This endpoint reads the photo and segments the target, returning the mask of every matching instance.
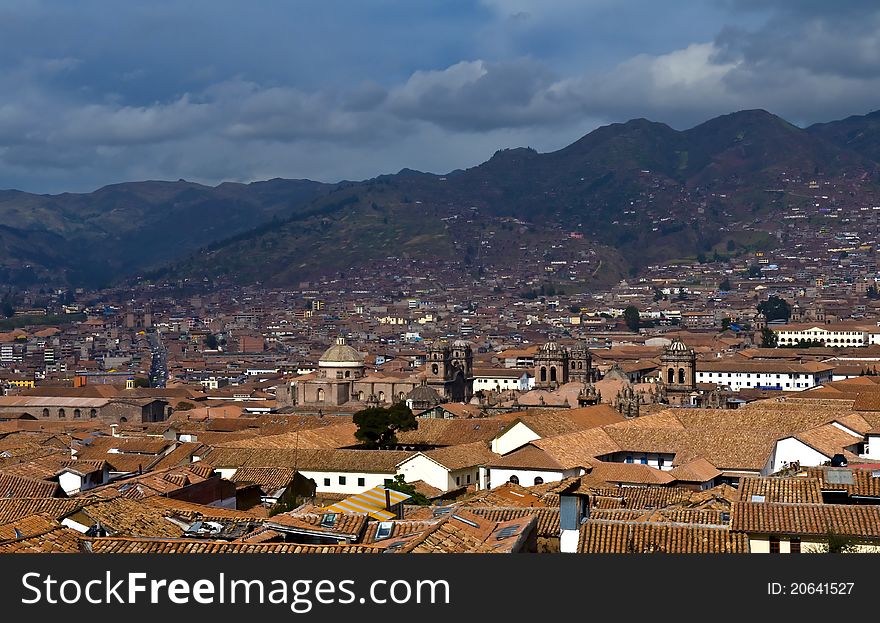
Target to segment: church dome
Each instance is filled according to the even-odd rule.
[[[362,367],[364,364],[364,356],[352,347],[347,345],[344,337],[339,337],[334,345],[327,349],[320,358],[318,363],[319,367]]]
[[[554,353],[560,350],[558,343],[554,341],[550,341],[546,343],[540,348],[541,352],[550,352]]]
[[[679,338],[675,338],[667,348],[668,351],[673,352],[685,352],[689,350],[687,346]]]
[[[411,390],[407,396],[408,399],[413,401],[413,403],[424,403],[434,405],[438,404],[443,400],[435,389],[429,386],[423,380],[422,383]]]
[[[452,346],[456,349],[466,349],[470,347],[470,345],[467,341],[459,339],[459,340],[454,341]]]

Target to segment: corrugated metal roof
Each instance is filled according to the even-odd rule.
[[[373,518],[381,521],[394,519],[396,515],[386,510],[386,488],[380,485],[374,488],[359,494],[344,499],[326,508],[326,512],[353,513],[366,513]],[[394,505],[403,502],[412,496],[392,489],[388,489],[388,495],[390,499],[390,504]]]

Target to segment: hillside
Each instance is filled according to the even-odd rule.
[[[530,148],[501,149],[484,164],[439,176],[407,169],[365,181],[328,185],[306,180],[273,180],[248,184],[223,183],[213,188],[183,181],[116,184],[88,194],[35,195],[13,191],[0,191],[0,282],[93,285],[144,274],[151,278],[184,277],[222,277],[235,281],[288,285],[310,277],[361,269],[391,257],[459,263],[469,268],[535,261],[534,248],[553,249],[555,240],[583,235],[583,241],[565,252],[596,255],[600,265],[581,286],[609,283],[648,264],[710,252],[722,243],[743,249],[779,225],[775,218],[791,198],[774,191],[782,179],[861,179],[880,187],[880,116],[876,113],[801,129],[763,110],[750,110],[724,115],[683,131],[643,119],[600,127],[561,150],[542,154]]]
[[[484,229],[500,230],[500,225],[512,219],[529,224],[480,260],[483,265],[505,265],[525,259],[513,250],[545,244],[552,231],[582,231],[590,248],[601,250],[604,274],[596,274],[595,284],[608,282],[650,263],[706,253],[726,239],[745,246],[757,235],[737,228],[745,223],[769,230],[774,226],[774,211],[780,207],[778,195],[766,192],[784,176],[822,177],[829,179],[859,171],[877,177],[877,162],[764,111],[754,110],[722,116],[685,131],[642,119],[602,127],[557,152],[541,154],[530,148],[504,149],[477,167],[436,175],[407,170],[350,186],[317,199],[314,208],[320,215],[283,220],[270,230],[256,231],[216,245],[162,272],[160,276],[217,277],[281,284],[361,266],[394,255],[456,261],[465,247],[479,247]],[[448,220],[451,215],[471,220],[471,227],[452,229]]]
[[[37,283],[100,286],[138,271],[165,263],[212,242],[240,233],[280,215],[287,216],[336,187],[306,180],[274,180],[249,184],[225,183],[213,188],[181,180],[177,182],[152,181],[116,184],[83,194],[38,195],[14,191],[0,191],[0,283],[24,284]]]

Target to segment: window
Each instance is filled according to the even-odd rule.
[[[800,538],[792,538],[790,541],[790,553],[801,553],[801,542]]]
[[[364,487],[365,485],[365,478],[363,477],[359,477],[357,480],[357,485],[360,487]]]
[[[81,410],[79,409],[75,409],[74,412],[73,417],[76,418],[81,418]]]
[[[518,476],[514,475],[513,475],[509,478],[509,482],[513,484],[519,484],[519,480]]]
[[[543,366],[540,370],[540,381],[542,382],[546,382],[547,378],[547,369]]]
[[[325,487],[327,487],[331,486],[331,479],[329,478],[324,478],[323,481]]]
[[[61,418],[65,418],[66,416],[66,414],[65,409],[61,408],[58,411],[58,417]]]
[[[380,391],[378,395],[378,399],[380,402],[384,402],[385,400],[385,395],[384,391]]]
[[[91,409],[90,412],[90,418],[95,418],[97,417],[97,413],[96,409]]]
[[[780,541],[778,537],[773,537],[771,536],[769,541],[770,547],[770,553],[780,553]]]
[[[551,367],[550,370],[550,381],[552,382],[556,382],[557,380],[557,376],[556,367]]]
[[[648,461],[647,457],[643,457],[640,459],[640,463],[644,465],[647,465]]]
[[[324,402],[325,398],[325,392],[323,388],[319,388],[317,391],[317,401],[320,402]]]
[[[346,477],[344,476],[339,476],[338,479],[339,485],[345,485],[346,483]]]
[[[471,476],[469,473],[466,477],[466,483],[469,484],[471,483]]]
[[[437,375],[439,370],[439,368],[438,364],[434,363],[433,365],[432,363],[431,370],[433,375]]]
[[[44,408],[42,411],[42,416],[48,418],[50,415],[49,410],[48,408]]]
[[[539,485],[543,484],[544,481],[542,477],[538,476],[540,477],[535,477],[534,481],[534,485]]]
[[[456,477],[456,486],[460,486],[460,477]]]
[[[667,376],[668,382],[670,384],[674,383],[675,379],[675,373],[673,368],[669,368]]]
[[[345,371],[344,376],[345,379],[350,378],[350,371]]]
[[[627,456],[624,463],[631,464],[633,463],[633,457],[631,456]]]
[[[678,373],[678,380],[679,384],[684,384],[685,382],[685,372],[683,368],[679,368]]]
[[[375,540],[381,540],[387,538],[391,535],[393,528],[393,522],[380,522],[377,528],[376,536]]]

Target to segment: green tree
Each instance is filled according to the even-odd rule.
[[[827,535],[827,544],[822,548],[825,553],[833,553],[837,554],[842,553],[854,553],[857,551],[857,547],[852,539],[836,533],[831,529],[829,529]]]
[[[212,333],[210,333],[205,336],[204,340],[204,344],[207,349],[212,350],[216,350],[219,345],[218,338]]]
[[[397,474],[393,480],[387,481],[385,485],[387,488],[407,494],[411,496],[411,499],[407,503],[423,506],[429,506],[431,502],[425,495],[417,491],[414,485],[405,482],[403,474]]]
[[[762,276],[761,266],[757,264],[751,264],[748,268],[746,275],[750,278],[757,278]]]
[[[757,307],[757,311],[764,314],[767,321],[780,320],[788,321],[791,314],[791,305],[782,298],[772,294],[767,300],[760,303]]]
[[[768,348],[775,348],[778,343],[778,339],[775,333],[771,329],[764,327],[761,332],[761,347]]]
[[[396,435],[398,431],[403,432],[417,429],[418,423],[410,408],[403,403],[396,403],[389,408],[379,407],[369,408],[356,412],[353,417],[353,421],[357,427],[355,437],[366,447],[372,449],[380,449],[387,448],[397,443]]]
[[[638,331],[640,324],[640,311],[636,306],[630,305],[624,310],[623,317],[626,324],[629,329],[634,332]]]
[[[137,388],[149,388],[150,386],[148,379],[141,377],[136,377],[134,380],[134,386]]]
[[[726,277],[720,282],[718,287],[720,291],[724,291],[727,292],[731,290],[731,283],[729,279],[729,278]]]
[[[0,303],[0,312],[5,318],[9,318],[14,316],[15,310],[8,294],[2,299],[2,303]]]

